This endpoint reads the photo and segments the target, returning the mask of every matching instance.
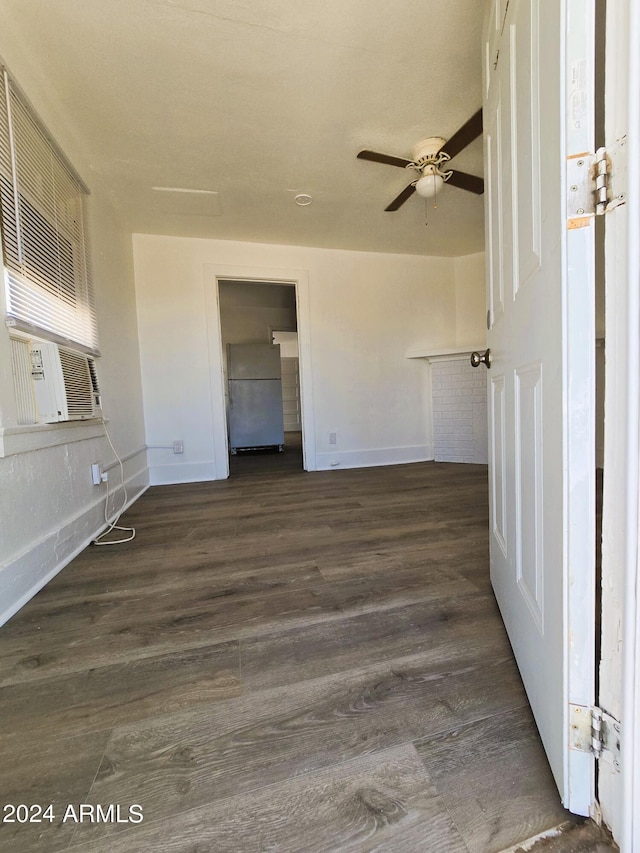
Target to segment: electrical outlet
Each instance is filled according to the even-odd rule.
[[[182,454],[184,451],[184,444],[183,440],[173,440],[173,454]]]
[[[330,432],[329,435],[329,445],[336,445],[337,443],[337,434],[334,432]]]
[[[101,463],[97,462],[96,463],[92,463],[91,468],[92,483],[95,485],[100,485],[103,480],[103,474],[102,467]]]

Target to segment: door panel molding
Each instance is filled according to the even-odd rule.
[[[515,152],[512,203],[514,227],[513,270],[513,293],[515,299],[519,290],[539,271],[541,263],[541,246],[540,123],[539,88],[540,67],[539,0],[533,0],[530,5],[530,15],[523,15],[519,23],[513,23],[510,28],[510,44],[511,150]]]
[[[507,540],[506,495],[505,405],[505,375],[492,376],[490,385],[491,403],[490,407],[491,417],[490,433],[491,437],[491,514],[493,534],[506,560],[508,551]]]
[[[539,361],[519,368],[515,371],[514,394],[515,399],[516,475],[516,579],[522,595],[542,637],[544,633],[543,519],[542,432],[542,365]]]
[[[504,309],[503,238],[502,223],[503,191],[501,175],[501,147],[499,129],[501,125],[501,105],[498,99],[495,116],[486,134],[485,143],[485,170],[487,191],[485,211],[487,234],[490,235],[487,242],[488,296],[490,315],[489,327],[502,316]]]

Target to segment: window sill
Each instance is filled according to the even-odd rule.
[[[39,424],[0,428],[0,457],[5,457],[75,442],[97,438],[104,435],[104,427],[101,419],[90,419],[82,421],[66,422],[48,424]]]

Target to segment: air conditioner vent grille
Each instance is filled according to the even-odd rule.
[[[98,398],[100,394],[100,391],[96,368],[95,362],[93,358],[89,357],[87,360],[90,373],[91,382],[94,395]]]
[[[66,394],[68,415],[70,419],[74,418],[93,417],[94,413],[94,384],[87,357],[59,347],[61,366]]]
[[[29,345],[28,341],[11,338],[12,365],[17,413],[17,424],[22,425],[33,424],[37,423],[37,416],[34,398]]]

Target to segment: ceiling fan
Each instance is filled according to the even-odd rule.
[[[434,197],[445,182],[462,189],[481,195],[484,191],[484,181],[480,177],[456,170],[443,170],[443,165],[458,154],[482,133],[482,109],[480,109],[447,141],[439,137],[430,137],[419,142],[413,150],[413,159],[409,160],[369,150],[363,150],[358,153],[357,158],[414,170],[421,176],[415,179],[386,207],[384,211],[395,211],[402,206],[414,192],[426,198]]]

